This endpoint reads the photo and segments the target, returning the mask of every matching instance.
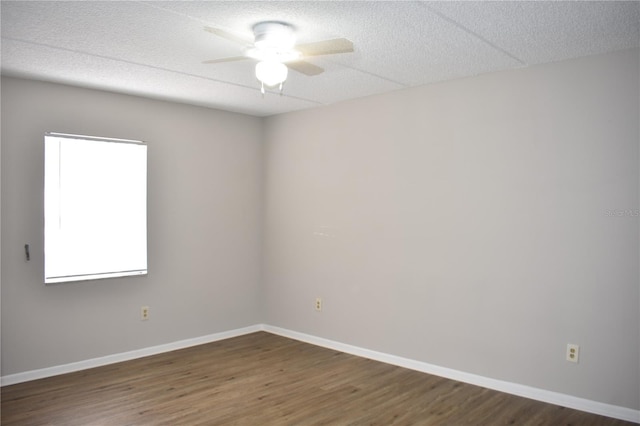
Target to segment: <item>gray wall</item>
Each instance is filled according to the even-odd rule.
[[[261,186],[262,168],[261,119],[241,115],[109,93],[3,77],[2,89],[2,375],[49,367],[220,332],[259,323],[262,318],[258,290],[260,275]],[[149,275],[145,277],[114,279],[44,286],[43,281],[43,134],[50,131],[144,140],[148,142],[148,211]],[[140,322],[141,305],[150,305],[150,321]],[[23,247],[26,242],[32,246],[32,261],[25,262]]]
[[[264,290],[266,297],[266,323],[358,346],[476,374],[635,409],[640,408],[639,227],[639,92],[638,51],[628,51],[421,87],[307,111],[271,117],[265,121],[266,177]],[[567,342],[582,346],[579,365],[564,361]],[[314,299],[319,296],[324,300],[323,312],[314,312]]]
[[[268,324],[450,368],[634,409],[640,408],[639,227],[639,115],[638,51],[628,51],[433,85],[260,120],[246,116],[83,89],[9,78],[2,79],[2,375],[49,367],[261,323]],[[148,140],[149,144],[149,276],[47,286],[42,285],[42,141],[45,130]],[[581,361],[576,365],[563,360],[568,342],[581,344]],[[139,308],[149,304],[152,319],[141,323]],[[32,244],[33,261],[24,262],[23,244]],[[314,312],[314,298],[324,298],[323,312]]]

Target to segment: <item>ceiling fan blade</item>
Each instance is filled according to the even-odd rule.
[[[219,63],[230,62],[251,59],[245,56],[241,56],[239,57],[231,57],[216,59],[208,60],[201,62],[204,64],[212,64]]]
[[[320,74],[324,72],[324,69],[320,67],[305,61],[297,61],[293,62],[290,62],[286,64],[288,68],[301,73],[308,76],[312,76]]]
[[[218,28],[211,27],[205,26],[204,30],[215,35],[233,42],[243,45],[250,45],[254,42],[252,40],[236,35],[225,30]]]
[[[301,52],[305,56],[315,56],[331,54],[348,53],[354,51],[352,42],[345,38],[338,38],[336,39],[326,40],[322,41],[296,45],[295,49]]]

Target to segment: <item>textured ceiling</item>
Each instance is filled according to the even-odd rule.
[[[0,3],[2,46],[1,66],[2,74],[70,84],[181,102],[260,116],[299,110],[418,85],[640,46],[640,2],[524,2],[436,2],[402,1],[391,2],[311,1],[274,2],[216,1],[78,1],[4,1]],[[299,44],[344,36],[354,43],[354,52],[312,58],[308,61],[324,68],[324,73],[311,77],[290,71],[282,96],[271,92],[262,97],[254,72],[254,62],[250,60],[230,63],[202,64],[204,60],[242,55],[242,47],[203,30],[205,26],[216,27],[252,39],[251,27],[263,20],[285,21],[295,26]]]

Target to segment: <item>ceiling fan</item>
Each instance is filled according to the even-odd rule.
[[[304,60],[305,58],[315,56],[353,52],[353,43],[345,38],[339,38],[297,45],[294,28],[290,24],[274,21],[257,22],[253,27],[254,41],[248,40],[219,28],[205,27],[205,30],[213,34],[244,46],[243,56],[231,57],[204,61],[205,64],[210,64],[252,59],[258,61],[255,70],[256,76],[261,84],[261,93],[265,94],[265,86],[270,87],[278,86],[281,93],[289,68],[308,76],[313,76],[322,73],[324,69]]]

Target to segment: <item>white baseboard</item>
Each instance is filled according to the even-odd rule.
[[[253,325],[251,326],[242,328],[174,342],[170,343],[112,355],[51,367],[19,373],[9,375],[0,377],[0,386],[5,386],[54,376],[88,369],[144,357],[213,342],[263,330],[262,325]]]
[[[418,371],[515,395],[548,403],[591,413],[628,421],[640,423],[640,410],[636,410],[581,398],[556,392],[535,388],[528,386],[489,378],[397,356],[358,347],[306,334],[268,325],[260,326],[264,331],[323,347],[378,361]]]
[[[263,331],[323,347],[378,361],[483,387],[531,399],[605,416],[633,422],[640,423],[640,410],[617,406],[509,382],[489,378],[406,358],[375,351],[273,326],[261,324],[180,341],[68,364],[14,374],[0,377],[0,386],[5,386],[125,361],[185,348],[243,335],[259,331]]]

